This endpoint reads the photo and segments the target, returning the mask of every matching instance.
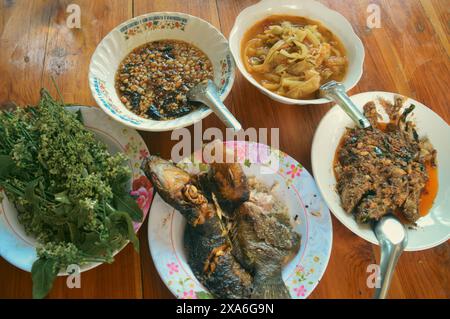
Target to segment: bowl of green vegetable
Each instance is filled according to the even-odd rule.
[[[33,298],[44,298],[51,289],[56,276],[67,275],[67,268],[79,267],[80,272],[91,269],[103,263],[113,263],[114,256],[131,241],[137,251],[140,244],[136,234],[148,212],[153,195],[153,188],[139,166],[148,153],[147,147],[137,132],[114,121],[97,108],[74,106],[68,107],[52,98],[44,89],[37,106],[18,108],[13,111],[0,111],[0,255],[18,268],[31,272],[33,283]]]

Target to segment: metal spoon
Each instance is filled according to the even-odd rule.
[[[385,215],[377,221],[373,223],[372,228],[380,244],[381,250],[380,265],[379,284],[376,289],[374,298],[381,299],[385,299],[387,295],[394,270],[399,257],[403,251],[407,244],[407,233],[405,227],[397,218],[392,215]],[[337,103],[352,119],[360,128],[366,129],[371,127],[370,122],[351,100],[346,93],[344,85],[336,81],[332,81],[325,84],[320,87],[320,94],[325,97],[330,99]]]
[[[199,83],[188,92],[187,97],[189,101],[200,102],[204,104],[214,111],[214,112],[224,124],[228,127],[233,128],[236,132],[242,129],[241,125],[233,115],[222,102],[219,95],[218,90],[215,84],[210,80],[205,83]]]
[[[393,215],[385,215],[378,221],[373,223],[373,230],[380,244],[381,250],[380,264],[379,283],[376,288],[374,298],[381,299],[385,299],[387,296],[393,273],[400,255],[401,255],[407,244],[408,239],[407,232],[403,224]]]
[[[345,111],[360,128],[367,128],[371,126],[370,122],[356,106],[351,100],[346,93],[345,88],[343,84],[335,81],[331,81],[320,86],[320,94],[324,97],[334,101]]]

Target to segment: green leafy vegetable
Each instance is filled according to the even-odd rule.
[[[55,279],[58,273],[58,264],[57,260],[53,259],[42,259],[42,258],[33,263],[31,272],[32,276],[33,286],[33,298],[37,298],[39,299],[44,298],[48,294],[52,287]]]
[[[14,161],[10,156],[6,155],[0,155],[0,178],[9,174],[10,171],[15,165]]]
[[[121,232],[122,236],[123,236],[129,239],[133,244],[137,252],[138,250],[139,252],[139,242],[135,232],[134,233],[134,229],[132,221],[130,217],[126,212],[121,211],[117,211],[115,212],[110,214],[109,218],[111,219],[113,225]]]
[[[140,208],[137,203],[132,197],[128,196],[124,196],[123,197],[124,193],[120,194],[114,194],[114,202],[118,210],[125,211],[123,212],[128,212],[129,215],[133,221],[141,221],[143,216]]]
[[[18,218],[28,234],[37,238],[39,245],[37,252],[39,258],[32,266],[33,294],[34,298],[44,298],[51,288],[57,273],[72,264],[82,265],[91,262],[112,262],[114,253],[130,241],[138,251],[139,242],[134,230],[133,221],[142,221],[142,213],[134,198],[128,192],[131,173],[123,154],[110,155],[104,144],[96,140],[93,134],[83,127],[81,112],[71,113],[66,111],[63,104],[54,100],[44,89],[39,104],[33,107],[18,108],[13,112],[0,111],[0,186],[18,209]]]

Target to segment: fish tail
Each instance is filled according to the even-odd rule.
[[[259,276],[257,273],[254,278],[253,289],[251,296],[252,299],[291,299],[290,294],[282,278],[280,269],[280,271],[268,277],[266,276]]]

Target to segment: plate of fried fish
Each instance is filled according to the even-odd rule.
[[[225,298],[229,299],[252,298],[302,299],[307,297],[317,285],[327,267],[332,245],[332,228],[330,215],[312,177],[303,166],[286,154],[262,144],[242,141],[212,142],[176,164],[156,156],[149,157],[142,166],[147,176],[152,182],[157,193],[152,204],[148,229],[150,251],[157,270],[163,281],[177,298],[191,299]]]

